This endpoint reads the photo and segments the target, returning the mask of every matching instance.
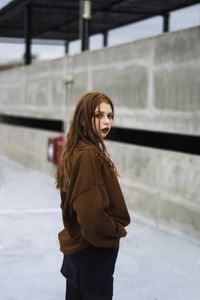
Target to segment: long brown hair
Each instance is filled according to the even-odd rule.
[[[56,187],[63,191],[67,190],[71,169],[71,159],[73,151],[80,140],[96,148],[100,156],[107,162],[110,169],[114,174],[118,175],[115,167],[109,156],[102,138],[98,133],[92,122],[92,117],[94,117],[96,108],[101,106],[99,105],[104,102],[110,104],[114,116],[114,109],[113,104],[109,97],[102,93],[96,92],[90,92],[83,95],[80,99],[76,106],[72,120],[68,131],[66,140],[59,164],[56,174]]]

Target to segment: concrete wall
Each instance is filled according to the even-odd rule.
[[[40,117],[50,119],[61,119],[66,120],[68,124],[71,117],[71,113],[80,95],[90,90],[98,90],[107,93],[114,102],[116,109],[115,126],[195,135],[199,135],[200,121],[200,27],[177,32],[164,34],[164,35],[122,45],[70,56],[57,60],[45,62],[0,73],[0,113]],[[112,142],[106,143],[120,172],[122,185],[129,207],[134,208],[135,212],[151,218],[159,225],[166,225],[200,239],[200,156],[153,149]],[[1,138],[0,153],[8,156],[52,175],[55,171],[52,165],[46,161],[47,141],[48,136],[56,136],[56,133],[13,126],[0,123],[0,134]],[[67,75],[73,76],[74,82],[65,85],[63,78]]]

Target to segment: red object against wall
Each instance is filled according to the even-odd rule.
[[[54,163],[57,167],[58,166],[60,158],[64,145],[64,137],[62,136],[58,136],[60,137],[48,138],[47,161]]]

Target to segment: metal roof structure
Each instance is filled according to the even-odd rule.
[[[30,47],[28,45],[32,39],[51,40],[63,41],[68,43],[81,38],[85,32],[91,35],[102,33],[105,37],[103,42],[106,46],[106,33],[111,30],[121,26],[136,22],[156,16],[163,16],[163,31],[168,31],[168,21],[170,12],[188,6],[199,3],[199,0],[126,0],[122,1],[116,0],[56,0],[13,0],[0,10],[0,38],[19,38],[27,40],[26,41],[28,51]],[[84,15],[83,6],[88,3],[91,4],[91,18]],[[81,50],[86,50],[83,46]]]

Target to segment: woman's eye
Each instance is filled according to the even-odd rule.
[[[95,114],[95,117],[98,118],[102,118],[104,116],[102,115],[104,114],[99,113]]]
[[[105,117],[106,117],[106,115],[105,115],[102,113],[96,113],[95,116],[95,118],[97,118],[101,119]],[[111,114],[107,115],[108,120],[109,119],[112,120],[113,118],[113,114]]]

